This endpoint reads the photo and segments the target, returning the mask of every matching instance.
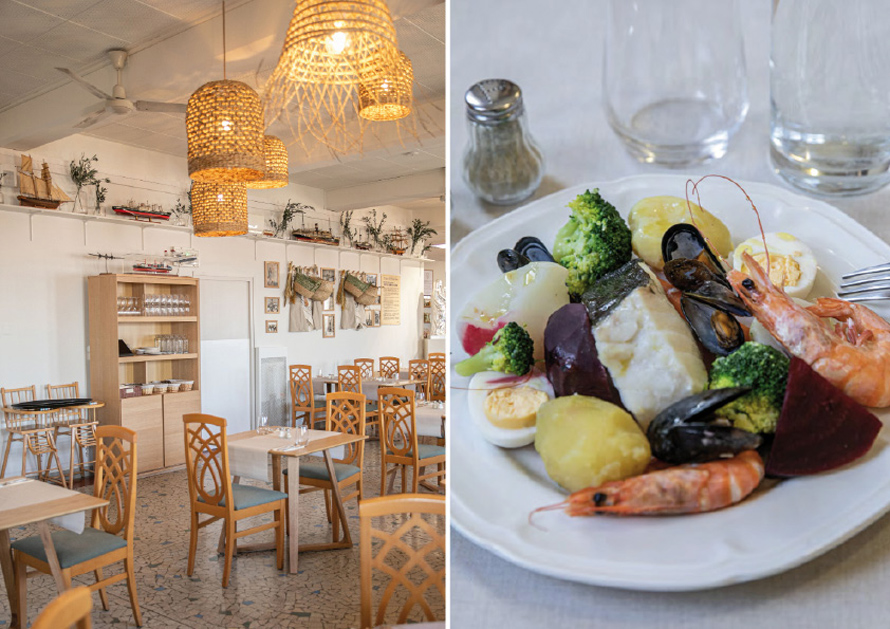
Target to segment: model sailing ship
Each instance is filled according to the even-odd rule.
[[[22,154],[19,172],[20,193],[17,198],[22,206],[50,209],[57,209],[61,203],[74,201],[68,195],[53,183],[47,162],[43,161],[40,177],[33,173],[32,157]]]
[[[394,227],[390,235],[389,242],[389,251],[397,255],[403,255],[406,251],[410,242],[407,234],[401,227]]]
[[[305,226],[305,218],[301,228],[293,230],[292,235],[295,240],[314,243],[332,245],[336,246],[339,245],[339,238],[335,237],[329,226],[328,230],[319,229],[318,223],[314,223],[314,229],[307,229]]]

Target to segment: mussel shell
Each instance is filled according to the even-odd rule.
[[[707,304],[731,314],[737,316],[747,317],[752,315],[738,295],[729,287],[719,282],[708,280],[701,284],[697,290],[683,293],[686,297]]]
[[[679,223],[670,227],[665,233],[662,240],[662,256],[665,263],[675,259],[684,258],[694,260],[698,260],[708,266],[710,270],[721,277],[725,276],[725,270],[719,257],[710,249],[700,231],[694,225]]]
[[[545,245],[537,237],[526,236],[519,240],[514,247],[515,250],[525,256],[531,261],[544,261],[555,262],[553,257]]]
[[[695,292],[704,284],[709,281],[728,284],[723,276],[714,272],[705,264],[698,260],[685,258],[675,258],[665,263],[663,271],[668,281],[675,287],[684,292]]]
[[[515,270],[529,264],[530,260],[525,256],[513,249],[503,249],[497,255],[497,262],[500,269],[503,273]]]
[[[741,326],[732,315],[700,300],[690,299],[685,293],[681,298],[681,308],[686,319],[695,334],[704,347],[716,355],[721,356],[727,355],[743,344],[745,339]]]

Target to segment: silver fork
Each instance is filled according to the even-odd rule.
[[[837,296],[852,302],[872,301],[890,299],[890,262],[861,269],[842,276],[842,282]]]

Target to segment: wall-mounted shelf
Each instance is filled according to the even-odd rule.
[[[147,354],[132,356],[119,357],[119,362],[122,364],[150,362],[193,359],[198,358],[198,353],[189,353],[187,354]]]
[[[168,323],[191,322],[197,322],[197,316],[138,316],[118,315],[118,323]]]

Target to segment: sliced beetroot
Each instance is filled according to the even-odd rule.
[[[458,336],[465,352],[471,356],[479,352],[487,343],[491,341],[498,330],[506,326],[507,320],[500,320],[495,323],[494,327],[484,327],[478,326],[473,323],[463,322],[459,324]]]
[[[572,303],[563,306],[550,316],[544,334],[546,372],[557,397],[576,394],[596,397],[623,407],[618,393],[615,389],[607,370],[599,360],[586,307],[579,303]]]
[[[830,383],[799,358],[792,357],[784,400],[771,451],[766,464],[767,475],[786,477],[819,473],[845,465],[865,455],[870,449],[883,425],[879,419]]]

